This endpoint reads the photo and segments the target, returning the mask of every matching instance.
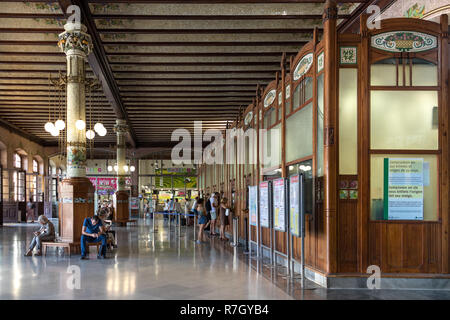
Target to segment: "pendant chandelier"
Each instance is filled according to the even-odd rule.
[[[66,128],[66,111],[63,93],[65,93],[67,80],[65,75],[60,70],[57,78],[51,78],[51,74],[49,77],[48,97],[49,107],[49,114],[48,121],[44,126],[45,131],[50,133],[52,136],[56,137],[60,136],[60,131],[64,131]],[[93,106],[92,101],[92,91],[101,87],[96,79],[86,79],[85,82],[87,94],[90,102],[89,110],[90,112],[89,123],[89,127],[85,134],[87,139],[90,140],[94,139],[96,133],[100,136],[106,136],[107,131],[102,122],[103,118],[103,112],[100,113],[101,119],[92,127],[92,110]],[[82,119],[80,119],[75,121],[75,126],[77,130],[81,131],[86,129],[86,122]],[[56,100],[52,100],[51,92],[58,92],[57,110],[52,113],[52,103]],[[52,114],[55,118],[56,121],[52,122]]]

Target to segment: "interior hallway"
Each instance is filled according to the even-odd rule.
[[[192,227],[186,229],[182,226],[180,238],[174,228],[170,232],[161,219],[157,219],[157,232],[153,234],[151,220],[138,220],[138,224],[115,228],[119,246],[113,253],[108,253],[110,259],[97,261],[95,247],[91,247],[90,260],[80,260],[78,255],[74,255],[70,258],[66,255],[58,254],[54,248],[49,248],[46,257],[24,257],[23,255],[37,224],[8,224],[0,228],[0,299],[47,299],[51,300],[64,299],[212,299],[233,300],[256,299],[426,299],[450,299],[450,291],[348,290],[330,290],[319,288],[308,281],[308,285],[316,289],[301,291],[299,285],[290,286],[282,277],[274,277],[269,268],[254,267],[255,261],[249,266],[241,248],[235,249],[215,238],[208,243],[200,245],[194,244]],[[66,284],[70,274],[66,272],[69,265],[78,265],[81,271],[81,289],[72,291]]]

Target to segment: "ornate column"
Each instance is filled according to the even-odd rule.
[[[86,143],[85,128],[77,127],[75,123],[79,120],[85,121],[85,66],[86,58],[92,49],[91,37],[86,32],[86,27],[78,23],[67,23],[64,27],[65,31],[59,35],[58,47],[66,54],[67,64],[66,94],[67,116],[66,130],[67,134],[67,176],[59,186],[60,206],[59,205],[60,236],[63,240],[79,246],[82,224],[85,218],[94,214],[94,188],[86,175]]]
[[[335,0],[327,0],[325,4],[323,18],[324,34],[323,38],[325,50],[324,96],[324,165],[324,210],[326,230],[327,252],[327,260],[326,273],[333,273],[337,272],[337,247],[336,243],[337,235],[337,223],[336,219],[337,213],[337,148],[335,138],[335,134],[337,127],[337,116],[336,103],[337,99],[335,85],[338,65],[337,64],[337,33],[336,24],[338,11]]]
[[[125,141],[126,135],[128,131],[128,127],[125,120],[121,119],[117,119],[114,129],[117,135],[117,180],[116,203],[115,213],[116,213],[115,219],[118,224],[123,224],[129,221],[129,216],[128,193],[125,189],[125,174],[126,172],[124,168],[126,164],[126,146]]]

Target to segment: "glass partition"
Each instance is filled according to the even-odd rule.
[[[316,173],[318,177],[323,176],[323,162],[324,140],[324,72],[317,77],[317,127],[316,125],[317,131],[317,146],[316,167]]]
[[[313,112],[312,103],[309,104],[290,116],[286,120],[286,162],[289,162],[312,155],[313,151]]]
[[[438,68],[434,63],[418,58],[409,59],[391,58],[375,62],[371,66],[371,86],[438,86]]]
[[[421,149],[438,150],[438,116],[437,118],[438,95],[438,91],[385,91],[371,90],[371,121],[370,125],[371,135],[371,149]]]
[[[357,174],[357,96],[358,98],[357,90],[358,86],[357,81],[357,74],[358,70],[355,68],[340,68],[339,73],[339,173],[343,175],[352,175]]]

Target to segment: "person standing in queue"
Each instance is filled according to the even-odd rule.
[[[216,192],[214,192],[209,200],[211,204],[210,219],[210,234],[211,236],[215,236],[219,235],[215,232],[215,225],[217,217],[217,212],[219,207],[218,198],[218,193]]]
[[[201,243],[206,241],[206,237],[204,233],[204,229],[207,222],[205,209],[203,203],[204,203],[203,199],[200,198],[197,203],[197,211],[199,215],[199,220],[198,225],[199,223],[198,239],[196,242],[197,244],[201,244]]]
[[[230,224],[229,223],[230,208],[228,204],[228,199],[225,197],[223,197],[220,204],[220,240],[226,241],[229,239],[225,237],[225,227]]]
[[[170,200],[168,198],[167,200],[164,204],[163,212],[165,213],[164,216],[164,220],[167,220],[169,212],[169,204]]]
[[[211,211],[211,202],[208,200],[210,199],[210,195],[211,194],[207,193],[205,198],[204,201],[204,205],[206,213],[207,221],[205,227],[205,231],[209,231],[210,229]]]

